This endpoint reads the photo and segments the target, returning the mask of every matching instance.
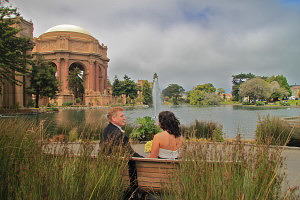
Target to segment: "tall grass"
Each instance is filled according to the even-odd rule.
[[[209,139],[215,141],[223,141],[222,125],[219,124],[215,122],[194,120],[196,121],[188,126],[181,125],[181,131],[184,137],[189,138],[204,138]]]
[[[108,154],[102,150],[96,158],[92,158],[90,154],[93,148],[90,143],[86,142],[80,146],[80,156],[71,156],[68,151],[60,151],[53,154],[44,154],[42,145],[39,140],[40,127],[29,123],[27,121],[13,120],[1,120],[0,125],[0,199],[97,199],[121,199],[125,188],[123,184],[121,173],[127,168],[128,153],[122,148],[115,149]]]
[[[195,200],[193,199],[234,200],[241,199],[245,200],[262,199],[274,200],[283,199],[284,194],[281,190],[281,186],[284,176],[281,172],[280,168],[282,167],[283,161],[281,155],[281,151],[277,148],[271,148],[267,145],[253,146],[246,146],[240,142],[232,145],[226,144],[219,144],[189,143],[183,153],[184,161],[180,163],[178,173],[173,175],[170,181],[172,185],[166,185],[165,192],[159,197],[162,199],[178,199]],[[292,195],[285,195],[285,199],[289,199],[298,198]]]
[[[270,115],[267,115],[262,117],[258,115],[258,122],[256,130],[256,139],[258,143],[265,144],[278,145],[282,146],[286,145],[289,141],[294,131],[289,125],[288,123],[278,117],[270,117]]]

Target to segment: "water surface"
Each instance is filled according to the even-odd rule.
[[[226,137],[235,137],[237,133],[241,134],[244,138],[254,138],[255,131],[259,115],[264,116],[268,115],[281,117],[300,116],[300,108],[289,107],[289,108],[252,107],[234,106],[197,107],[189,106],[164,106],[159,107],[161,111],[165,110],[169,110],[175,113],[175,114],[183,125],[189,125],[196,120],[200,120],[216,122],[220,123],[223,127],[223,131]],[[34,121],[38,124],[43,120],[49,131],[54,133],[58,133],[62,131],[67,127],[66,129],[70,129],[78,127],[95,126],[99,127],[107,122],[106,117],[107,108],[101,109],[70,110],[61,110],[56,113],[50,113],[33,116],[22,116]],[[154,108],[136,108],[132,109],[128,109],[124,112],[127,118],[127,123],[134,123],[135,119],[139,117],[149,116],[154,117],[155,113]]]

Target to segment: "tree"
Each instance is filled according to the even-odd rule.
[[[36,102],[35,107],[38,108],[39,106],[39,101],[40,97],[45,97],[54,98],[57,93],[59,89],[58,88],[59,85],[58,81],[55,76],[56,68],[46,61],[40,56],[38,56],[37,59],[33,60],[32,65],[32,67],[30,75],[30,86],[28,89],[28,93],[33,94],[36,96],[35,101]]]
[[[73,94],[76,101],[76,103],[79,98],[81,102],[83,100],[84,92],[84,78],[85,74],[77,67],[76,67],[71,70],[70,71],[68,77],[68,85],[69,89]]]
[[[201,90],[197,90],[195,89],[193,90],[188,92],[188,99],[191,105],[218,105],[220,104],[222,100],[220,96],[214,93],[209,93],[205,91]]]
[[[216,89],[211,83],[205,83],[207,84],[198,85],[191,91],[188,92],[188,99],[191,105],[218,105],[220,104],[222,100],[220,96],[218,96],[220,95],[215,93]]]
[[[121,82],[122,94],[125,94],[127,98],[130,98],[128,99],[132,100],[138,96],[138,87],[136,83],[132,80],[131,79],[131,78],[126,75],[124,76],[124,80]]]
[[[240,100],[239,91],[239,89],[240,85],[248,80],[253,79],[251,78],[255,78],[255,75],[251,73],[246,74],[242,73],[236,75],[232,75],[233,80],[232,81],[233,85],[232,88],[232,92],[233,100],[238,101]]]
[[[16,76],[23,76],[29,71],[26,66],[31,63],[31,55],[27,54],[27,52],[32,50],[33,44],[30,38],[21,37],[17,37],[17,35],[21,29],[14,28],[13,25],[20,23],[20,15],[16,9],[0,6],[0,94],[1,92],[1,86],[6,80],[10,83],[19,85],[24,83],[16,78]]]
[[[194,89],[194,90],[205,91],[203,92],[211,93],[216,92],[216,88],[212,85],[214,84],[209,83],[205,83],[207,84],[197,85]]]
[[[270,77],[266,80],[271,83],[273,81],[277,81],[279,84],[281,88],[285,89],[288,93],[289,94],[285,94],[287,95],[283,97],[291,96],[292,94],[292,92],[285,76],[281,75],[280,75],[275,76],[277,77],[273,76]]]
[[[276,81],[272,81],[270,84],[271,93],[272,93],[270,97],[270,99],[273,99],[274,101],[278,101],[279,98],[281,98],[285,97],[289,95],[289,92],[284,88],[280,87],[279,83]]]
[[[218,94],[212,93],[205,93],[203,104],[204,105],[220,105],[220,104],[222,100],[222,99]]]
[[[120,81],[116,75],[113,84],[113,89],[112,87],[113,93],[112,91],[113,96],[119,96],[123,94],[127,95],[126,96],[126,100],[128,104],[129,103],[128,100],[133,101],[138,95],[138,93],[139,89],[137,85],[131,78],[126,75],[124,76],[124,80]]]
[[[217,92],[218,90],[218,95],[222,95],[224,100],[226,99],[225,90],[222,88],[218,88]]]
[[[193,91],[189,91],[188,94],[188,99],[191,105],[204,105],[204,102],[203,102],[205,98],[206,92],[198,90],[191,90]]]
[[[114,81],[112,87],[112,95],[115,96],[120,96],[122,93],[122,86],[120,81],[117,76],[115,76]]]
[[[178,101],[180,97],[181,98],[184,91],[185,91],[182,86],[181,86],[177,84],[169,84],[169,86],[162,91],[163,96],[168,97],[171,99],[172,99],[174,105],[178,105]]]
[[[153,81],[155,79],[158,79],[158,77],[157,73],[154,73],[153,77]]]
[[[252,100],[255,102],[256,100],[261,99],[268,99],[271,95],[272,92],[270,87],[267,81],[266,81],[261,78],[257,77],[249,80],[245,82],[240,85],[239,95],[242,97],[249,97],[249,101]]]
[[[152,90],[148,81],[145,81],[143,85],[142,91],[143,103],[143,104],[148,105],[152,105]]]

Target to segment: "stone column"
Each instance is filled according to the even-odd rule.
[[[65,60],[65,61],[61,74],[62,72],[61,80],[62,78],[62,91],[63,89],[62,93],[68,93],[68,83],[69,67],[69,60]]]
[[[57,59],[56,61],[57,73],[56,71],[57,75],[57,78],[59,83],[61,83],[61,66],[60,59]]]
[[[104,90],[106,90],[107,92],[108,84],[107,86],[108,82],[107,84],[108,80],[108,76],[107,72],[108,66],[106,63],[104,66],[104,74],[105,72],[104,77]]]
[[[93,63],[94,62],[90,61],[89,74],[89,89],[90,91],[94,90],[94,84],[93,86],[94,82],[94,76],[93,67]]]
[[[104,80],[103,82],[104,78],[104,69],[103,65],[98,66],[100,67],[100,74],[99,72],[100,76],[99,80],[100,84],[99,88],[101,93],[103,94],[104,90]]]
[[[96,82],[96,92],[99,92],[99,80],[100,82],[99,78],[100,74],[99,73],[99,63],[96,63],[95,68],[96,66],[96,74],[95,72],[96,76],[95,80]]]

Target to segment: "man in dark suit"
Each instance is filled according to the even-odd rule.
[[[114,145],[125,145],[127,144],[129,140],[127,136],[125,135],[123,130],[122,129],[122,128],[125,124],[126,118],[123,111],[124,111],[124,109],[120,107],[114,107],[110,109],[109,110],[107,116],[109,123],[104,130],[101,138],[101,142],[110,142]]]
[[[102,135],[100,142],[100,146],[102,143],[106,145],[108,149],[112,146],[117,146],[121,145],[130,149],[131,152],[134,152],[132,155],[134,157],[143,157],[139,155],[139,154],[133,151],[128,142],[129,142],[129,138],[125,135],[123,130],[122,129],[123,126],[125,126],[126,118],[124,114],[124,109],[120,107],[113,107],[109,109],[107,116],[109,123],[105,128]],[[136,165],[135,161],[129,159],[128,164],[128,170],[130,178],[130,187],[126,192],[125,190],[124,199],[128,199],[136,189],[137,187],[137,178]],[[135,193],[135,198],[133,199],[137,199]]]

